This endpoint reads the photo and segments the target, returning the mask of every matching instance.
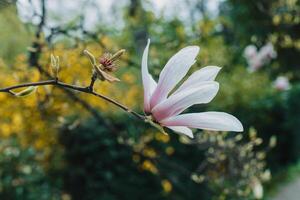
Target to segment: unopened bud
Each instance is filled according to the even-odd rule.
[[[51,69],[53,74],[56,79],[58,78],[58,76],[60,65],[59,56],[57,56],[55,57],[52,53],[51,56]]]
[[[31,86],[19,92],[14,94],[15,96],[20,97],[24,97],[29,95],[35,92],[37,88],[37,86]]]
[[[126,50],[124,49],[122,49],[120,50],[113,55],[113,56],[109,59],[113,62],[117,60],[124,54]]]
[[[56,66],[56,59],[54,55],[52,53],[50,57],[51,57],[51,66]]]

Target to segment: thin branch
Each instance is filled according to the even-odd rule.
[[[27,83],[13,86],[1,89],[0,88],[0,92],[10,92],[10,90],[21,88],[25,87],[34,86],[49,85],[51,85],[57,82],[54,80],[46,80],[48,81],[43,81],[32,83]]]
[[[91,78],[91,81],[89,86],[89,90],[92,91],[93,91],[94,84],[97,79],[97,74],[93,71]]]
[[[90,94],[98,97],[120,108],[128,113],[133,115],[138,118],[142,120],[145,120],[145,116],[138,113],[132,110],[126,106],[106,96],[93,91],[93,84],[92,82],[94,81],[93,78],[90,85],[91,86],[85,87],[74,85],[69,84],[56,80],[50,80],[37,82],[27,83],[17,85],[4,88],[0,89],[0,92],[5,92],[11,94],[13,94],[11,90],[21,88],[32,86],[52,85],[60,87],[65,88],[72,90],[77,91],[84,93]]]

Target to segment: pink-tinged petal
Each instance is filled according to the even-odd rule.
[[[183,134],[191,138],[194,138],[192,131],[192,130],[186,127],[182,126],[167,126],[167,128],[171,129],[176,132],[180,134]]]
[[[191,128],[195,128],[208,130],[219,131],[230,131],[241,132],[243,131],[243,127],[240,121],[235,117],[227,113],[219,112],[203,112],[201,113],[196,113],[184,114],[172,117],[164,120],[160,122],[162,125],[167,126],[186,126]]]
[[[167,98],[168,95],[171,91],[177,84],[187,73],[191,66],[195,63],[195,59],[200,49],[198,46],[190,46],[182,49],[172,57],[171,57],[160,74],[158,84],[151,98],[150,107],[152,108],[159,103]]]
[[[148,54],[150,42],[150,39],[149,39],[146,47],[143,54],[142,61],[142,78],[144,90],[144,110],[146,113],[150,113],[150,102],[151,96],[157,85],[155,81],[149,73],[148,70]]]
[[[160,121],[166,118],[180,114],[182,112],[189,107],[196,104],[207,103],[211,101],[216,95],[219,89],[219,85],[217,82],[213,81],[208,81],[206,82],[202,82],[202,84],[195,88],[187,89],[182,91],[175,94],[173,94],[164,101],[154,107],[151,111],[151,112],[154,117],[156,121]]]
[[[153,79],[152,75],[149,74],[150,84],[150,88],[149,86],[150,92],[150,97],[152,95],[154,91],[157,86],[157,84],[155,80]]]
[[[204,81],[214,81],[217,75],[221,68],[216,66],[209,66],[202,68],[195,72],[175,91],[174,94],[179,92],[187,88],[196,87],[197,87],[197,85]]]

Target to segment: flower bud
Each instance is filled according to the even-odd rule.
[[[29,95],[35,92],[37,88],[37,86],[31,86],[19,92],[14,94],[15,96],[20,97],[24,97]]]
[[[106,80],[110,82],[120,81],[119,79],[107,73],[107,72],[111,72],[116,70],[117,68],[115,64],[114,65],[114,60],[111,60],[112,56],[113,57],[116,59],[122,55],[124,51],[120,51],[115,54],[116,55],[111,56],[110,54],[106,54],[101,57],[99,62],[101,63],[99,64],[97,64],[96,60],[93,54],[88,51],[89,50],[84,50],[83,53],[88,56],[89,59],[93,67],[93,73],[97,74],[97,76],[101,81],[105,81]]]
[[[95,66],[96,64],[96,60],[93,54],[88,51],[89,50],[84,50],[83,52],[87,57],[88,55],[88,59],[89,58],[92,65]]]
[[[57,56],[55,57],[52,53],[51,55],[51,69],[53,74],[56,79],[58,78],[59,68],[60,68],[59,64],[60,60],[59,62],[59,56]]]

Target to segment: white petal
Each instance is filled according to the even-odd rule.
[[[162,125],[167,126],[186,126],[192,128],[204,129],[208,130],[219,131],[232,131],[241,132],[243,131],[243,127],[240,121],[235,117],[229,114],[221,112],[204,112],[202,113],[196,113],[184,114],[172,117],[164,120],[160,122]]]
[[[150,88],[149,86],[150,92],[150,97],[152,95],[154,91],[157,86],[157,84],[155,80],[153,79],[152,75],[149,74],[150,84]]]
[[[163,100],[165,100],[170,92],[177,84],[187,73],[191,66],[195,63],[195,59],[200,49],[199,47],[195,46],[190,46],[182,49],[172,57],[171,57],[160,74],[158,84],[151,98],[150,106],[152,108],[156,105]]]
[[[195,87],[199,84],[204,81],[214,81],[217,75],[221,68],[216,66],[209,66],[202,68],[195,72],[174,92],[174,94],[179,92],[187,88]]]
[[[171,129],[176,132],[182,134],[187,135],[188,137],[192,138],[194,137],[191,129],[188,128],[183,126],[167,126],[167,128]]]
[[[214,81],[208,81],[206,82],[202,82],[202,84],[195,88],[187,89],[182,91],[175,94],[173,94],[164,101],[154,107],[151,111],[154,117],[157,121],[160,121],[166,118],[179,114],[189,107],[196,104],[207,103],[211,101],[216,95],[218,91],[219,87],[218,83]]]
[[[148,70],[148,50],[149,52],[150,39],[148,39],[148,42],[143,54],[142,61],[142,78],[144,90],[144,111],[146,112],[150,112],[150,102],[151,96],[156,87],[157,84],[149,73]]]

